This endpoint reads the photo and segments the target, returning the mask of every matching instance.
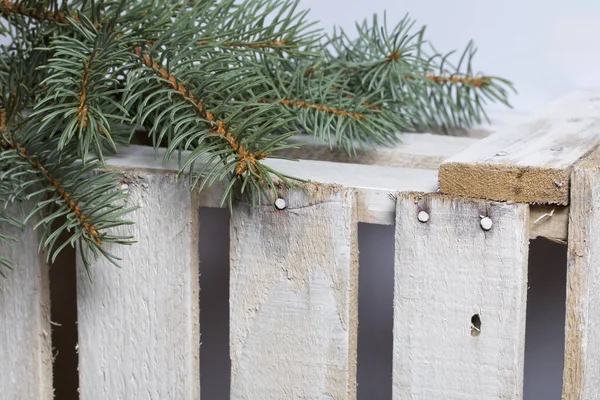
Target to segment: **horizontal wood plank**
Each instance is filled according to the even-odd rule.
[[[532,239],[539,237],[544,237],[550,240],[563,243],[567,241],[568,234],[569,206],[557,206],[539,205],[537,206],[530,206],[529,234]]]
[[[568,205],[569,199],[569,185],[571,169],[577,160],[591,151],[600,143],[600,91],[575,91],[548,105],[533,115],[525,122],[508,129],[499,131],[481,140],[466,150],[441,163],[439,178],[440,188],[444,193],[464,197],[531,203]]]
[[[435,192],[437,188],[437,170],[427,170],[338,163],[323,161],[311,161],[307,160],[297,161],[274,159],[265,159],[265,163],[279,172],[312,182],[339,185],[357,190],[357,204],[359,221],[371,223],[392,225],[394,221],[395,209],[395,201],[392,194],[399,191]],[[157,159],[153,148],[141,146],[131,146],[109,161],[110,166],[122,169],[156,169],[172,171],[177,170],[177,165],[174,161],[166,164],[161,162],[163,151],[159,152]],[[219,207],[226,182],[217,182],[213,186],[202,191],[199,196],[201,205],[207,207]]]
[[[396,167],[426,169],[437,169],[444,160],[464,150],[479,140],[475,138],[450,136],[425,133],[407,133],[399,135],[400,143],[393,146],[385,146],[381,145],[361,148],[357,142],[355,155],[349,155],[345,149],[335,146],[329,146],[321,141],[305,135],[291,137],[288,142],[302,146],[288,149],[279,152],[274,155],[307,160],[329,161],[333,162]]]
[[[421,133],[402,133],[397,136],[400,142],[392,146],[375,145],[370,146],[355,142],[356,154],[350,156],[346,150],[337,146],[333,137],[327,142],[309,135],[297,135],[287,139],[289,143],[301,146],[280,151],[276,155],[303,160],[312,160],[371,165],[424,169],[438,169],[441,163],[448,158],[464,150],[482,138],[497,131],[511,126],[524,120],[527,115],[513,112],[495,113],[490,114],[490,124],[481,124],[470,129],[443,134]]]
[[[265,163],[281,172],[317,183],[336,184],[355,190],[359,222],[387,225],[393,225],[396,211],[395,192],[416,192],[433,193],[437,191],[437,171],[431,170],[389,167],[336,163],[324,161],[295,161],[272,159],[266,159]],[[568,209],[564,207],[555,207],[531,206],[531,238],[542,236],[557,240],[566,240]],[[109,161],[110,166],[120,169],[177,171],[177,165],[173,162],[164,164],[160,161],[163,153],[159,153],[157,159],[152,148],[141,146],[131,146]],[[219,207],[225,183],[217,183],[199,194],[200,205],[207,207]]]

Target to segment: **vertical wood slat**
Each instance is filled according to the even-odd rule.
[[[231,400],[324,399],[356,399],[357,309],[358,283],[357,218],[355,195],[353,191],[337,187],[307,184],[294,191],[281,190],[280,196],[287,202],[287,209],[277,210],[268,205],[253,209],[245,205],[239,205],[234,209],[231,226],[230,327],[230,347],[232,367]]]
[[[160,174],[127,172],[124,180],[129,185],[127,202],[132,206],[141,207],[126,217],[136,225],[118,228],[135,237],[138,242],[132,246],[111,246],[109,250],[121,258],[121,269],[102,259],[95,263],[92,273],[94,282],[90,282],[81,263],[77,265],[80,393],[81,400],[106,399],[199,399],[199,306],[197,222],[198,209],[185,179],[176,182],[174,174]]]
[[[597,150],[576,165],[571,176],[571,181],[568,246],[567,291],[565,337],[565,355],[563,379],[563,400],[594,400],[598,398],[598,382],[600,378],[600,173],[600,151]]]
[[[490,203],[436,195],[400,194],[397,203],[394,311],[393,398],[401,400],[458,399],[522,399],[525,332],[528,247],[528,206],[519,204]],[[481,216],[490,217],[493,223],[491,230],[485,232],[481,226]],[[418,220],[419,211],[427,212],[430,219],[425,223]]]
[[[23,232],[18,228],[6,225],[2,225],[2,233],[10,235],[19,240],[11,246],[0,243],[0,254],[12,260],[14,269],[7,272],[7,279],[0,278],[0,284],[5,292],[0,292],[0,397],[4,399],[25,400],[49,400],[53,398],[49,283],[48,276],[48,267],[42,254],[38,253],[39,234],[31,228],[36,222],[31,221]]]

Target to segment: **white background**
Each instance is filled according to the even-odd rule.
[[[474,65],[478,69],[488,74],[506,77],[514,82],[519,93],[512,102],[516,110],[526,112],[537,108],[561,94],[574,88],[600,87],[600,1],[586,0],[481,0],[477,1],[469,0],[416,0],[408,1],[386,0],[301,0],[301,7],[305,9],[311,8],[311,19],[321,21],[319,25],[329,31],[335,25],[354,32],[354,21],[386,11],[388,24],[392,25],[408,13],[418,24],[427,26],[427,36],[440,51],[463,49],[470,39],[474,39],[479,49]]]

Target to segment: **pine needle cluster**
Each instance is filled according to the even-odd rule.
[[[142,130],[148,144],[164,148],[165,160],[177,157],[181,174],[188,174],[194,190],[201,190],[217,181],[229,182],[222,201],[230,204],[238,197],[255,204],[280,181],[291,185],[292,179],[266,166],[263,160],[289,147],[285,140],[295,134],[309,134],[354,153],[356,144],[393,144],[399,140],[398,133],[413,130],[445,131],[467,128],[486,119],[484,108],[487,101],[505,103],[512,84],[504,79],[475,73],[471,62],[476,49],[470,43],[454,66],[451,55],[438,53],[425,38],[425,31],[407,17],[391,29],[377,18],[358,24],[355,36],[339,30],[328,36],[315,28],[306,11],[301,11],[297,0],[176,0],[73,0],[1,0],[0,5],[0,34],[11,38],[11,44],[0,46],[0,224],[20,226],[34,219],[44,234],[41,244],[51,261],[65,246],[79,244],[86,268],[100,255],[118,261],[105,250],[105,243],[132,243],[132,238],[115,236],[110,229],[128,223],[118,176],[105,170],[106,160],[120,151]],[[0,242],[15,240],[5,230],[0,230]],[[0,275],[11,263],[0,255]],[[64,231],[70,232],[70,239],[61,243],[59,238]]]

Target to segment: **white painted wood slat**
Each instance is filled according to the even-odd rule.
[[[332,399],[356,399],[357,306],[358,280],[357,222],[354,191],[348,189],[326,185],[305,184],[295,191],[281,190],[280,197],[286,201],[286,209],[278,210],[268,205],[253,209],[243,204],[235,206],[231,225],[230,326],[231,378],[231,400]]]
[[[587,400],[598,399],[600,372],[600,206],[600,151],[597,151],[576,165],[571,178],[572,182],[570,212],[568,252],[566,318],[565,335],[565,361],[563,379],[563,400]]]
[[[465,399],[520,399],[522,395],[526,305],[528,248],[528,205],[493,203],[434,195],[400,194],[397,203],[394,312],[393,398],[398,400]],[[491,219],[491,229],[486,231],[482,227],[482,216]]]
[[[18,228],[6,225],[2,225],[2,233],[10,235],[19,240],[11,246],[0,243],[0,254],[12,260],[14,269],[7,272],[7,279],[0,278],[0,284],[5,292],[0,292],[0,398],[19,400],[49,400],[53,398],[52,377],[52,359],[48,267],[42,254],[38,254],[38,233],[31,228],[36,223],[31,220],[28,226],[23,232]]]
[[[93,267],[93,284],[88,278],[80,262],[77,267],[80,393],[81,400],[128,399],[199,399],[199,306],[197,222],[197,205],[192,197],[187,180],[176,181],[174,174],[129,171],[124,176],[124,182],[129,185],[128,203],[139,208],[127,217],[136,225],[119,228],[121,233],[132,234],[139,242],[132,246],[107,245],[108,249],[121,258],[121,269],[102,259]]]

